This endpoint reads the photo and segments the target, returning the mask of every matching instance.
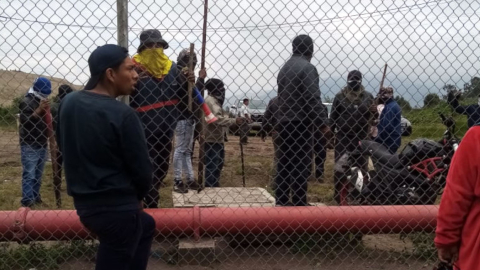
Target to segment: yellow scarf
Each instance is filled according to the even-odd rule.
[[[152,49],[145,49],[140,53],[133,56],[134,60],[139,64],[145,68],[147,72],[148,72],[153,76],[157,78],[162,79],[166,75],[167,75],[170,70],[172,65],[172,61],[165,55],[162,48],[154,48]]]

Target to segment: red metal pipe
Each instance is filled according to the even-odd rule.
[[[365,234],[410,232],[417,231],[433,232],[436,225],[436,217],[438,210],[438,206],[430,205],[428,206],[360,206],[296,207],[231,208],[199,208],[151,209],[145,210],[154,217],[159,235],[166,236],[192,236],[197,239],[203,235],[248,234],[272,234],[312,233],[361,232]],[[21,208],[17,211],[0,211],[0,241],[24,241],[86,239],[91,237],[81,224],[79,219],[74,210],[53,210],[31,211],[27,208]]]

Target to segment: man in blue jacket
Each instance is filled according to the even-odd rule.
[[[374,141],[382,144],[393,154],[397,151],[401,144],[401,109],[400,107],[393,97],[393,88],[391,87],[381,88],[379,95],[379,103],[384,105],[384,107],[380,114],[379,122],[377,127],[378,129],[378,134]]]
[[[186,109],[185,100],[188,96],[188,80],[195,84],[195,77],[192,72],[184,72],[178,69],[176,63],[172,61],[165,54],[163,50],[169,48],[168,44],[162,37],[160,32],[154,28],[142,32],[140,36],[140,44],[136,54],[133,58],[139,78],[136,89],[131,95],[130,106],[137,111],[144,126],[149,153],[153,168],[153,184],[145,199],[145,207],[150,208],[158,208],[159,198],[159,189],[168,172],[174,132],[181,112]],[[174,190],[184,193],[186,189],[183,181],[180,185],[176,185]]]

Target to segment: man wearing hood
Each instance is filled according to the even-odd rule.
[[[277,122],[275,127],[279,137],[278,159],[275,179],[276,191],[275,189],[276,204],[282,206],[292,205],[297,206],[307,206],[307,181],[311,174],[313,144],[313,134],[316,130],[320,130],[324,133],[328,132],[327,117],[320,97],[319,76],[317,70],[310,62],[312,58],[314,50],[313,40],[307,35],[299,35],[293,41],[293,55],[280,70],[277,80],[278,86],[278,109],[275,115]],[[292,195],[290,203],[290,191]]]
[[[393,87],[386,87],[381,89],[379,95],[378,99],[380,104],[384,106],[380,113],[379,122],[377,126],[378,131],[378,135],[374,139],[375,141],[380,143],[386,147],[392,154],[396,153],[401,144],[401,114],[402,112],[400,107],[393,97]]]
[[[204,101],[218,120],[206,126],[205,131],[205,142],[204,146],[205,164],[205,187],[219,187],[220,176],[224,162],[224,143],[225,139],[224,134],[224,128],[234,125],[240,125],[246,121],[246,119],[241,117],[234,119],[223,115],[223,109],[222,109],[225,98],[225,90],[224,83],[219,79],[212,78],[206,82],[205,87],[208,92],[208,96]]]
[[[168,44],[162,37],[160,32],[155,29],[143,31],[140,35],[140,45],[136,54],[133,58],[139,78],[135,92],[132,93],[130,103],[131,107],[137,111],[145,128],[145,134],[154,171],[153,184],[148,194],[145,198],[145,204],[147,208],[157,208],[159,201],[159,190],[168,171],[173,137],[175,128],[180,115],[180,111],[179,106],[187,96],[188,90],[188,84],[187,77],[193,83],[195,79],[192,71],[181,72],[176,63],[172,61],[165,55],[164,50],[169,48]]]
[[[480,94],[478,97],[478,102],[479,103],[465,106],[460,105],[459,100],[461,96],[459,92],[450,91],[447,96],[447,100],[449,104],[456,113],[462,114],[467,116],[467,120],[468,128],[470,128],[476,124],[480,123]]]
[[[335,162],[339,161],[343,154],[355,150],[359,142],[368,138],[369,136],[371,123],[373,116],[377,109],[374,103],[374,99],[371,93],[367,92],[362,84],[362,73],[356,69],[348,73],[347,80],[347,85],[335,96],[332,107],[331,117],[332,130],[336,131]],[[342,180],[343,178],[340,173],[335,172],[334,177],[334,182],[335,188],[334,199],[340,204],[340,191],[343,185]]]
[[[174,191],[181,193],[186,193],[189,189],[196,190],[200,187],[194,178],[194,173],[192,163],[193,144],[195,127],[199,120],[199,115],[201,115],[200,106],[203,102],[198,91],[204,88],[206,73],[205,69],[201,69],[194,89],[195,95],[194,101],[192,104],[192,111],[188,110],[187,104],[182,104],[178,123],[177,124],[175,132],[175,148],[173,161],[174,171]],[[190,55],[190,49],[183,49],[180,53],[177,60],[177,66],[180,72],[188,66]],[[182,171],[187,175],[186,183],[182,181]],[[194,54],[193,65],[195,67],[197,63],[197,59],[196,54]]]
[[[42,176],[47,155],[48,139],[51,135],[52,130],[51,115],[49,109],[49,104],[48,97],[51,93],[51,83],[47,78],[39,77],[34,82],[32,86],[19,105],[20,115],[20,124],[19,131],[21,151],[21,160],[23,169],[22,178],[22,196],[21,205],[24,207],[30,207],[36,204],[42,203],[40,191]]]

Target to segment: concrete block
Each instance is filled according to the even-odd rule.
[[[217,260],[216,255],[216,239],[205,238],[207,239],[201,239],[198,241],[191,239],[182,239],[179,241],[178,254],[178,264],[183,265],[196,265],[209,266]]]

